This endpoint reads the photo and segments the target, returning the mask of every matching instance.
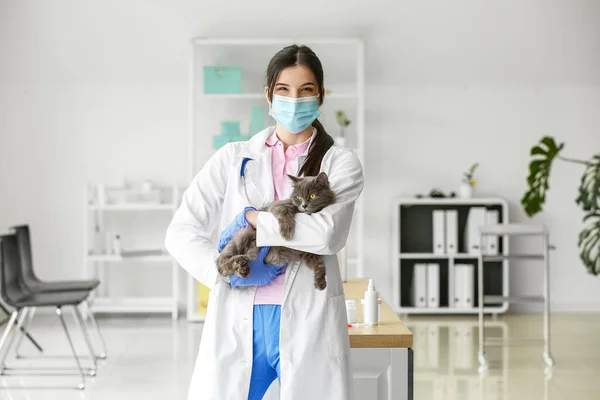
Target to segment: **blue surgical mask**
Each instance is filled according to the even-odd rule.
[[[293,134],[301,132],[311,125],[320,115],[318,99],[318,96],[295,98],[276,95],[274,93],[271,107],[268,114],[273,117],[276,121],[288,131]]]

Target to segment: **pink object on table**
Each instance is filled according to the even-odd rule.
[[[307,154],[311,142],[317,130],[313,129],[313,133],[311,137],[302,143],[288,147],[284,153],[284,146],[277,136],[275,132],[266,140],[266,145],[272,148],[272,169],[274,189],[274,200],[289,198],[293,188],[292,183],[287,174],[293,175],[297,175],[298,169],[298,157]],[[283,272],[267,285],[257,287],[254,304],[281,304],[283,300],[283,296],[285,279],[285,268]]]

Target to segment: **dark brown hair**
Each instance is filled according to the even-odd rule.
[[[319,105],[323,104],[324,92],[324,78],[323,69],[320,61],[316,55],[309,47],[302,45],[292,45],[284,48],[275,54],[268,64],[267,71],[267,77],[268,97],[272,101],[274,88],[278,77],[282,70],[288,67],[299,65],[305,66],[312,71],[316,79],[319,92]],[[334,143],[333,139],[325,130],[322,124],[316,119],[311,125],[318,130],[312,142],[306,159],[298,175],[311,176],[315,176],[319,173],[322,160],[327,151],[331,148]]]

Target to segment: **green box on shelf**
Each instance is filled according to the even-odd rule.
[[[221,136],[230,137],[232,137],[239,136],[241,131],[240,130],[240,122],[238,121],[222,121],[221,124]]]
[[[250,116],[250,135],[253,135],[261,131],[265,128],[265,115],[266,113],[264,108],[260,106],[252,106]]]
[[[204,66],[204,94],[238,94],[242,92],[241,83],[241,67],[233,66]]]

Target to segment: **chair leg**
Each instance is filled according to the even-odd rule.
[[[72,305],[75,313],[76,319],[78,321],[90,354],[93,364],[93,369],[91,372],[91,376],[95,376],[97,369],[97,358],[87,329],[85,325],[83,318],[77,305]]]
[[[30,341],[39,351],[43,353],[43,348],[39,344],[32,336],[29,332],[29,326],[27,329],[21,328],[21,330]],[[6,313],[7,315],[11,314],[11,313],[1,302],[0,305],[0,309]]]
[[[18,317],[20,313],[21,312],[16,310],[11,313],[11,316],[7,325],[0,339],[0,354],[2,354],[8,352],[8,349],[5,349],[5,345],[11,333],[11,331],[16,322]],[[2,357],[3,361],[4,357]]]
[[[76,387],[81,390],[85,389],[85,374],[78,357],[70,335],[62,312],[61,307],[57,307],[56,312],[59,317],[68,340],[70,346],[73,353],[73,356],[75,360],[80,373],[81,379],[81,383]]]
[[[0,348],[6,346],[0,358],[0,375],[4,375],[5,363],[6,357],[7,357],[17,332],[19,332],[21,328],[25,318],[27,315],[27,307],[17,311],[19,315],[18,320],[16,326],[16,330],[15,334],[9,335],[10,331],[9,332],[8,325],[3,336]],[[8,337],[4,337],[5,334]],[[12,322],[12,316],[11,319]]]
[[[89,299],[86,304],[87,314],[90,319],[90,320],[96,331],[101,343],[102,349],[101,347],[101,352],[99,356],[100,359],[106,359],[107,357],[107,349],[105,340],[102,334],[98,323],[93,312]]]
[[[28,310],[28,315],[24,325],[24,328],[22,328],[17,340],[17,342],[15,348],[15,355],[17,359],[24,358],[19,354],[19,350],[22,343],[24,337],[26,336],[30,329],[34,314],[35,314],[36,309],[37,308],[33,307],[32,308]],[[37,348],[41,351],[39,347]]]

